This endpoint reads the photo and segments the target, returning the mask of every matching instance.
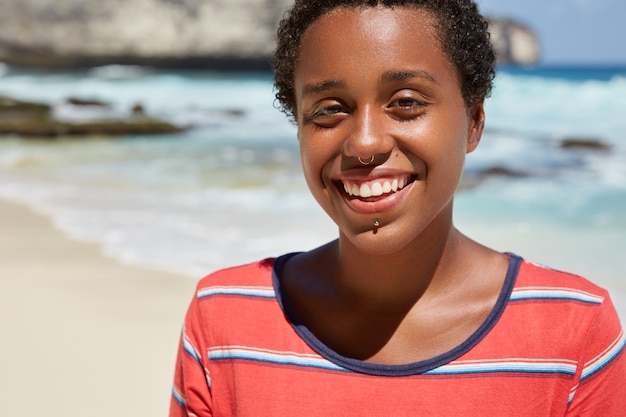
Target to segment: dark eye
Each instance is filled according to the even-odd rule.
[[[423,115],[428,104],[425,102],[412,97],[401,97],[391,102],[388,108],[390,115],[400,120],[412,120]]]
[[[311,115],[315,118],[329,116],[334,115],[339,113],[343,110],[341,106],[337,105],[332,105],[334,106],[328,106],[320,109],[315,112]]]
[[[338,104],[335,104],[322,107],[305,116],[304,121],[308,123],[312,123],[320,127],[332,127],[340,122],[342,118],[346,113],[344,107]]]
[[[427,104],[423,102],[409,97],[405,97],[399,99],[392,103],[392,105],[395,105],[399,107],[404,108],[422,107],[426,105]]]

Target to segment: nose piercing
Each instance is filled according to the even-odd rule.
[[[357,157],[357,158],[362,165],[367,165],[371,164],[374,160],[375,158],[373,154],[372,153],[370,160],[368,161],[364,161],[360,158],[362,157]]]

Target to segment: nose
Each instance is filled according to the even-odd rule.
[[[387,131],[384,114],[378,114],[371,108],[364,108],[352,114],[352,125],[343,145],[343,152],[345,156],[353,158],[359,158],[363,161],[374,161],[376,155],[389,154],[393,147],[393,142],[392,135]]]

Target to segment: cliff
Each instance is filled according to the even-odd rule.
[[[509,19],[489,19],[491,39],[499,64],[526,65],[531,65],[537,63],[540,58],[540,45],[538,37],[534,31],[527,26],[519,22]]]
[[[38,67],[81,67],[110,64],[131,64],[184,67],[199,67],[219,69],[269,69],[268,60],[273,48],[276,24],[293,0],[25,0],[1,0],[0,5],[0,61],[10,65]],[[537,60],[539,51],[536,38],[528,28],[511,21],[493,20],[494,42],[501,62],[527,64]]]

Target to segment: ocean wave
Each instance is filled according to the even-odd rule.
[[[538,76],[526,76],[503,74],[497,76],[493,96],[487,100],[487,124],[493,128],[507,128],[534,134],[555,135],[567,135],[600,137],[615,142],[625,142],[623,133],[626,129],[626,120],[622,114],[626,106],[626,83],[623,78],[617,76],[608,81],[551,79]]]
[[[75,74],[39,74],[11,71],[0,78],[0,94],[58,104],[70,96],[103,100],[122,110],[141,101],[149,113],[195,127],[184,135],[130,140],[62,141],[25,141],[15,138],[0,138],[0,196],[23,202],[53,218],[58,227],[77,238],[100,242],[108,253],[129,262],[186,272],[197,277],[216,268],[289,251],[309,249],[335,237],[336,229],[309,194],[301,172],[295,127],[274,107],[270,75],[254,76],[144,72],[138,78]],[[604,235],[612,236],[612,245],[603,249],[617,257],[626,237],[626,167],[626,122],[621,113],[626,107],[626,79],[620,75],[606,80],[564,80],[525,74],[499,74],[493,96],[487,103],[487,128],[479,149],[467,157],[467,173],[479,173],[495,166],[529,174],[516,177],[489,177],[476,187],[459,192],[459,221],[479,238],[486,233],[501,241],[518,238],[536,242],[541,231],[601,243]],[[559,143],[566,137],[596,138],[611,145],[608,152],[561,149]],[[68,117],[79,117],[68,107]]]
[[[154,72],[153,68],[136,65],[119,65],[114,64],[110,65],[105,65],[91,68],[87,74],[91,77],[112,80],[134,80],[150,74]]]

